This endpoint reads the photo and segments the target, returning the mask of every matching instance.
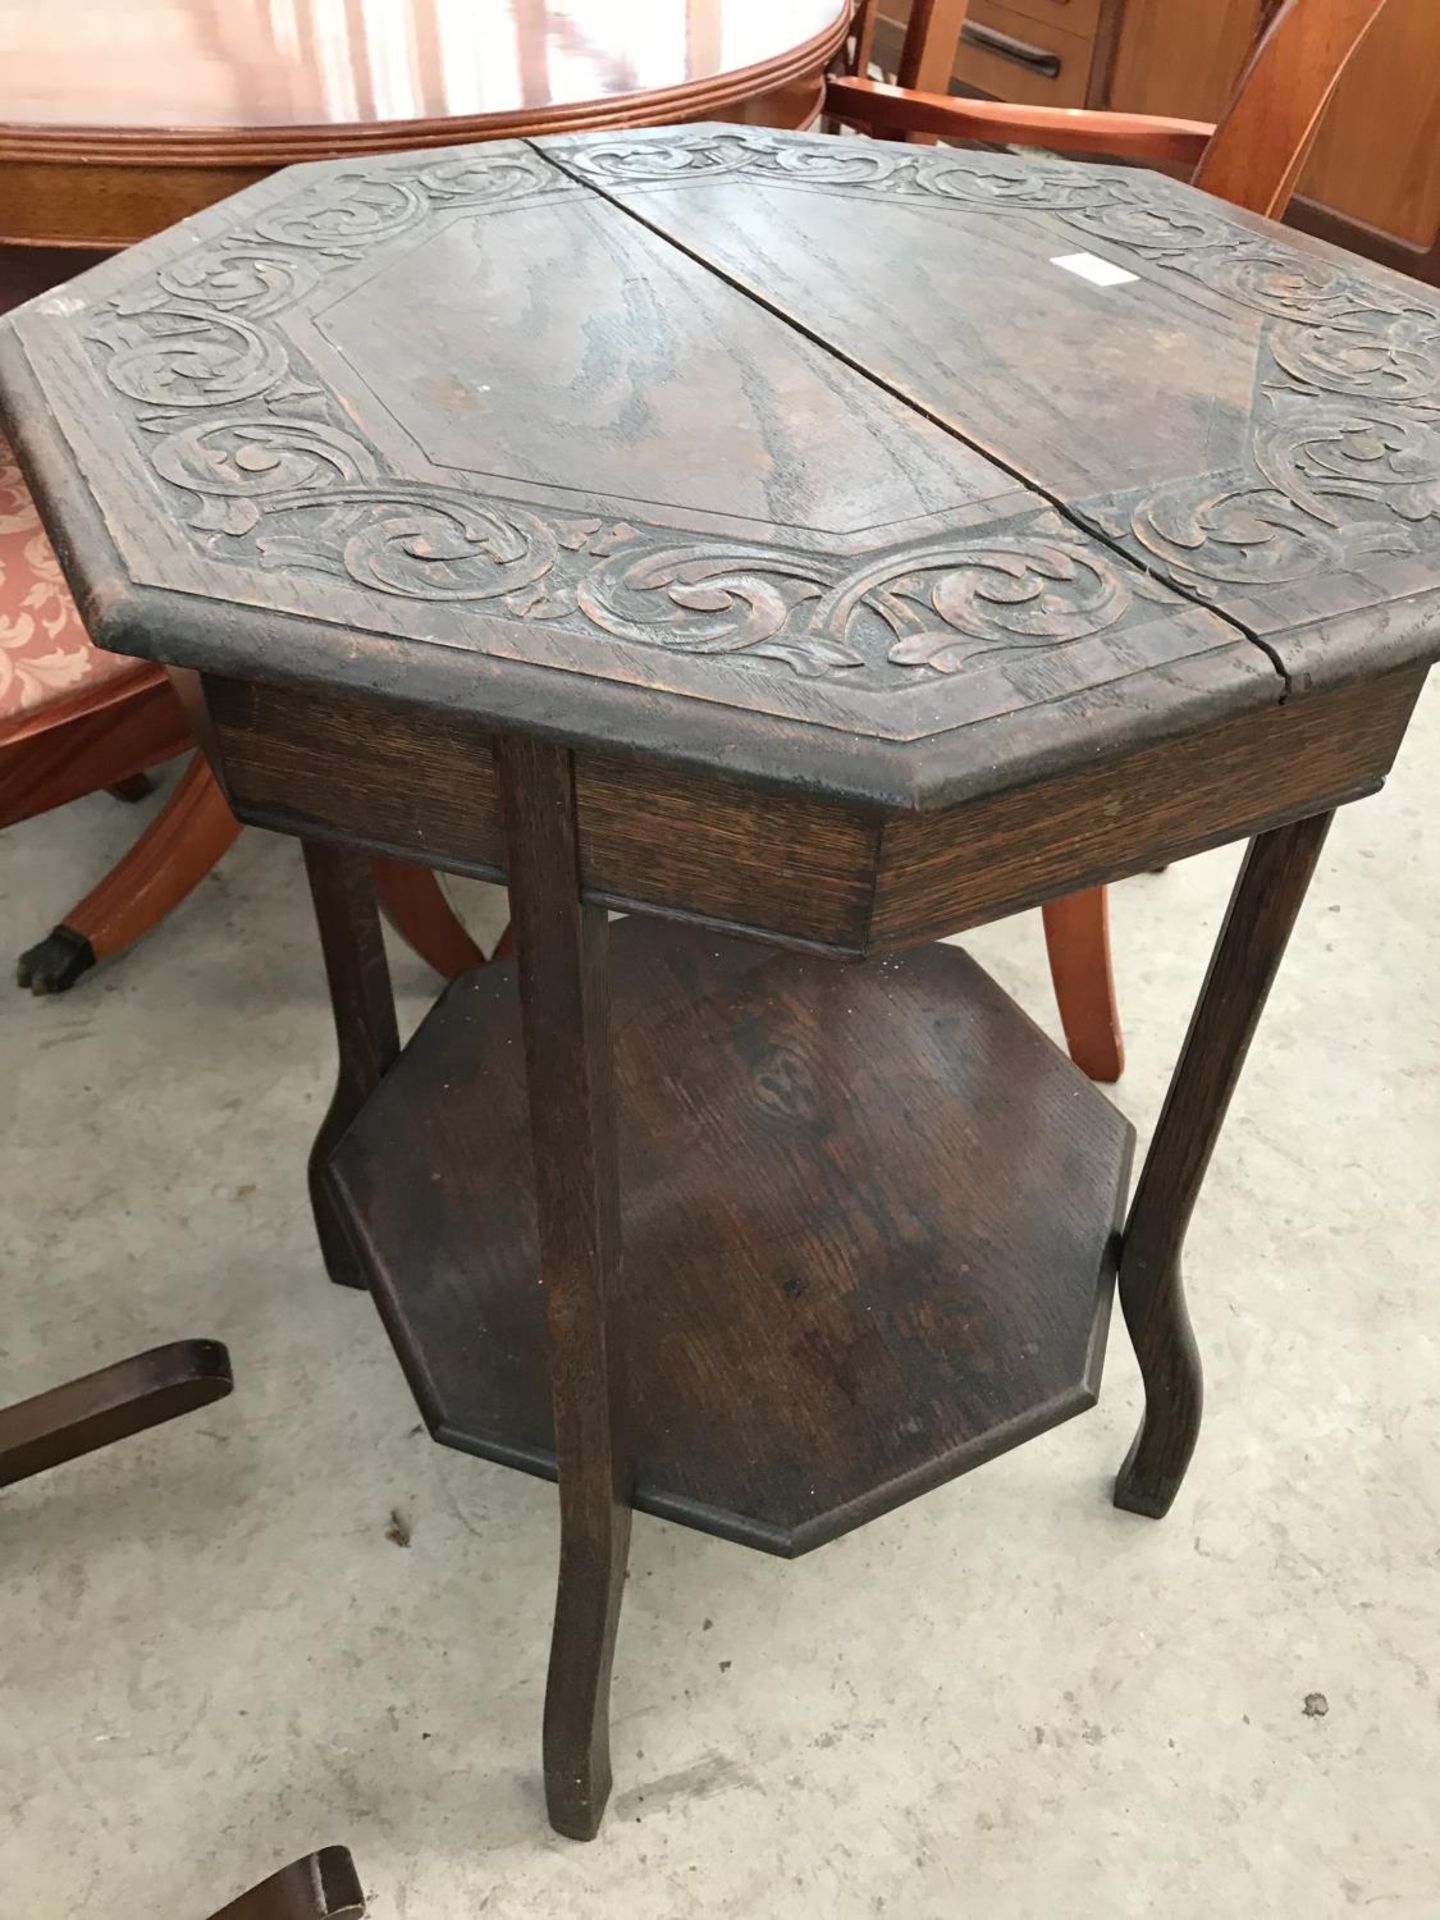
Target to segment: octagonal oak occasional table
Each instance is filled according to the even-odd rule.
[[[1432,293],[1142,172],[703,127],[300,169],[251,189],[15,315],[0,364],[11,428],[92,628],[108,644],[183,668],[237,814],[304,838],[339,1035],[340,1081],[312,1159],[312,1195],[330,1273],[370,1287],[433,1434],[449,1444],[559,1480],[563,1544],[543,1744],[551,1817],[565,1834],[593,1834],[609,1788],[607,1689],[633,1507],[783,1555],[804,1552],[1094,1403],[1114,1272],[1145,1380],[1146,1413],[1115,1498],[1140,1514],[1165,1513],[1196,1441],[1201,1379],[1181,1293],[1180,1248],[1205,1167],[1334,808],[1381,785],[1440,637],[1440,306]],[[937,936],[1242,836],[1252,840],[1122,1237],[1132,1130],[974,963]],[[401,1052],[366,857],[376,849],[510,884],[519,959],[461,979]]]

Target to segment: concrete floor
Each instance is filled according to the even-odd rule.
[[[323,1280],[304,1200],[303,1157],[332,1082],[331,1032],[296,848],[254,832],[151,942],[56,1002],[0,991],[4,1225],[0,1399],[186,1332],[229,1342],[240,1389],[211,1411],[16,1489],[0,1506],[5,1628],[0,1643],[0,1915],[5,1920],[194,1920],[286,1857],[331,1839],[352,1845],[380,1920],[666,1920],[689,1913],[759,1920],[1072,1920],[1440,1915],[1440,1379],[1435,1307],[1440,1158],[1440,826],[1430,805],[1440,744],[1440,685],[1428,694],[1389,789],[1338,823],[1222,1144],[1190,1241],[1190,1291],[1209,1376],[1209,1416],[1190,1481],[1166,1524],[1116,1514],[1107,1491],[1136,1419],[1138,1377],[1117,1318],[1104,1400],[1097,1412],[793,1565],[640,1519],[614,1685],[616,1797],[600,1841],[577,1848],[546,1830],[538,1776],[539,1722],[557,1537],[551,1488],[437,1448],[423,1434],[371,1305]],[[1233,849],[1116,890],[1117,950],[1131,1061],[1119,1101],[1144,1129],[1154,1115],[1237,861]],[[36,938],[122,847],[137,816],[102,796],[0,840],[0,921],[7,953]],[[1053,1020],[1037,916],[971,942],[1026,1006]],[[396,971],[412,1019],[432,982],[405,956]]]

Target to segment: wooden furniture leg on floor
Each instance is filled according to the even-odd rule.
[[[66,991],[99,960],[114,954],[146,934],[211,871],[241,831],[203,755],[196,753],[164,807],[131,848],[94,889],[82,899],[44,939],[21,956],[16,969],[19,984],[39,994]]]
[[[365,1283],[332,1189],[329,1162],[336,1143],[399,1054],[399,1034],[376,897],[376,882],[371,858],[327,843],[306,841],[304,852],[336,1027],[339,1061],[336,1088],[313,1145],[309,1163],[309,1185],[313,1212],[327,1270],[335,1283],[364,1289]]]
[[[1228,1108],[1333,815],[1323,813],[1257,836],[1246,855],[1142,1172],[1126,1228],[1118,1274],[1120,1300],[1145,1383],[1145,1410],[1140,1429],[1120,1472],[1114,1495],[1116,1506],[1154,1518],[1164,1517],[1180,1486],[1198,1438],[1203,1394],[1202,1372],[1184,1298],[1181,1257],[1186,1231]]]
[[[223,1398],[232,1391],[233,1381],[228,1353],[219,1342],[190,1339],[165,1345],[115,1364],[14,1405],[0,1409],[0,1487],[13,1484]]]
[[[124,778],[110,785],[107,790],[111,796],[127,804],[134,804],[148,797],[157,783],[150,774],[142,771]]]
[[[1068,1051],[1076,1064],[1094,1081],[1117,1082],[1124,1069],[1124,1051],[1110,949],[1108,895],[1106,888],[1093,888],[1076,895],[1046,903],[1042,911],[1051,975]]]
[[[630,1483],[617,1355],[607,1337],[607,1295],[614,1287],[620,1254],[605,909],[581,903],[573,760],[567,749],[513,735],[497,743],[496,758],[507,837],[533,1151],[541,1286],[546,1308],[546,1352],[553,1409],[562,1527],[559,1579],[545,1706],[543,1741],[547,1804],[552,1826],[572,1839],[594,1838],[610,1791],[609,1687],[630,1538]]]
[[[359,1920],[366,1910],[364,1894],[349,1849],[332,1845],[288,1865],[211,1916],[211,1920]]]
[[[0,1411],[0,1488],[13,1484],[215,1402],[232,1392],[233,1377],[227,1349],[218,1342],[201,1339],[170,1343],[112,1365]],[[332,1846],[297,1860],[219,1911],[211,1920],[355,1920],[365,1912],[364,1896],[348,1849]]]

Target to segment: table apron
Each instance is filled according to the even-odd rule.
[[[1344,804],[1378,789],[1393,762],[1425,673],[1408,669],[1224,720],[1177,739],[936,813],[885,813],[655,762],[576,749],[583,896],[591,902],[704,924],[849,958],[914,945]],[[503,882],[507,861],[490,733],[473,718],[348,695],[206,677],[207,744],[236,814],[244,821],[296,835],[344,842],[462,874]]]

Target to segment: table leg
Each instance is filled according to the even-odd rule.
[[[1181,1266],[1184,1239],[1208,1164],[1331,821],[1328,812],[1258,835],[1247,852],[1146,1160],[1126,1227],[1118,1274],[1121,1303],[1146,1387],[1142,1425],[1117,1478],[1115,1505],[1158,1519],[1168,1511],[1183,1479],[1198,1436],[1203,1390],[1200,1364],[1185,1302]]]
[[[329,1163],[334,1146],[399,1054],[398,1028],[369,855],[324,842],[305,841],[304,852],[335,1021],[339,1060],[335,1091],[316,1138],[309,1161],[309,1185],[316,1226],[327,1271],[335,1283],[363,1288],[367,1283],[352,1246],[331,1181]]]
[[[587,1840],[596,1834],[610,1789],[609,1682],[629,1545],[630,1485],[620,1408],[619,1355],[607,1353],[607,1295],[615,1286],[619,1256],[618,1192],[613,1123],[606,913],[580,901],[573,768],[569,751],[529,739],[507,738],[497,748],[525,1041],[540,1263],[561,1508],[560,1569],[544,1718],[545,1780],[551,1824],[568,1837]]]

